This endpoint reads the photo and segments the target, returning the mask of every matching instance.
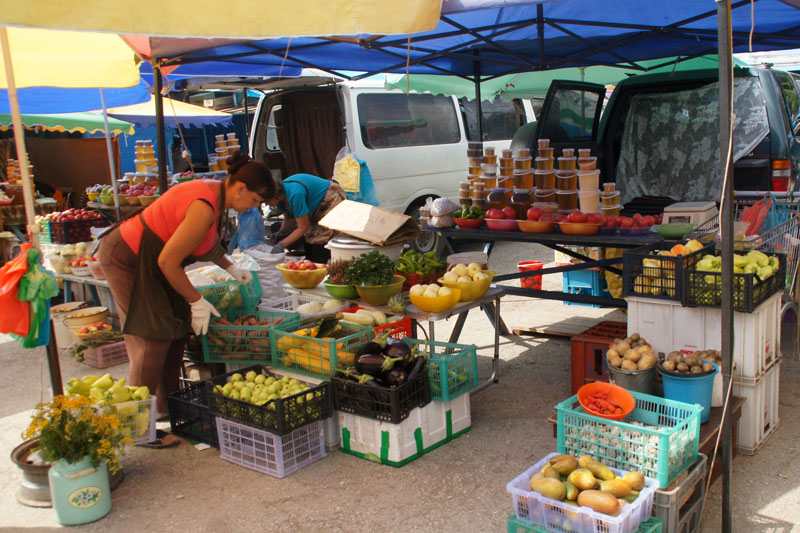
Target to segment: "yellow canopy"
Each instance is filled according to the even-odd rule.
[[[221,37],[254,39],[287,36],[318,36],[348,34],[403,34],[435,29],[440,16],[441,0],[270,0],[239,0],[200,4],[195,0],[80,0],[0,0],[0,23],[13,25],[163,36]]]
[[[118,35],[110,34],[8,27],[8,33],[10,50],[17,88],[40,86],[70,88],[123,88],[139,84],[139,73],[134,52]],[[8,88],[3,58],[0,54],[0,88]],[[4,4],[0,9],[0,14],[7,8]],[[27,2],[18,2],[27,6]]]

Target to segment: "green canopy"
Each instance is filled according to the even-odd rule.
[[[618,67],[608,66],[595,66],[567,68],[507,75],[481,81],[481,99],[491,101],[498,97],[507,100],[517,98],[544,98],[553,80],[563,80],[582,81],[606,85],[613,85],[624,78],[638,74],[658,72],[680,71],[696,69],[718,68],[717,55],[708,55],[677,62],[675,57],[636,62],[643,70],[633,69],[628,65]],[[386,74],[385,88],[421,93],[428,92],[433,94],[454,95],[458,97],[475,98],[475,81],[455,76],[423,75],[407,75]],[[734,59],[735,66],[746,66],[745,62]]]
[[[28,128],[41,127],[50,131],[92,133],[101,132],[105,130],[103,115],[91,112],[76,113],[32,115],[25,114],[21,115],[23,125]],[[114,134],[126,133],[131,134],[135,132],[133,124],[109,117],[108,120],[110,132]],[[6,131],[12,128],[11,114],[0,114],[0,131]]]

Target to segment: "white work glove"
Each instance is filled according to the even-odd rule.
[[[235,265],[231,264],[230,266],[225,269],[241,284],[246,285],[252,281],[252,275],[250,271],[236,267]]]
[[[214,306],[201,296],[196,302],[190,302],[191,312],[191,323],[193,331],[197,335],[204,335],[208,332],[208,327],[211,316],[220,317],[220,313],[216,310]]]

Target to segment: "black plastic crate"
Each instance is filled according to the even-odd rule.
[[[623,252],[623,296],[634,296],[681,302],[685,306],[686,298],[685,278],[684,272],[694,266],[705,254],[713,253],[714,248],[713,244],[705,245],[701,250],[688,254],[677,256],[658,255],[656,251],[667,248],[666,243],[658,243]],[[657,266],[646,266],[646,262],[657,262]]]
[[[427,371],[419,373],[417,377],[403,385],[392,388],[360,384],[353,381],[335,376],[330,379],[333,387],[335,407],[337,410],[381,421],[397,424],[408,417],[413,409],[424,406],[431,402],[431,390]]]
[[[759,280],[755,274],[734,273],[733,288],[734,311],[749,313],[752,312],[762,303],[777,292],[783,291],[786,280],[786,254],[770,253],[769,256],[777,256],[779,261],[778,271],[763,281]],[[722,274],[715,272],[706,272],[690,269],[685,272],[687,297],[686,305],[690,307],[717,307],[721,306],[722,286]]]
[[[332,415],[332,401],[329,383],[325,382],[318,385],[299,380],[303,384],[308,385],[310,389],[284,398],[274,399],[261,406],[248,402],[227,397],[213,390],[215,385],[224,386],[233,374],[238,373],[244,377],[251,370],[268,377],[280,378],[259,364],[211,378],[206,384],[210,411],[216,415],[235,420],[280,436],[286,435],[298,428]]]
[[[208,405],[208,395],[205,382],[197,382],[170,394],[167,398],[171,429],[171,433],[193,440],[203,442],[218,448],[218,437],[214,415],[210,411]]]

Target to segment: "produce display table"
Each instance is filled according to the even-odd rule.
[[[477,308],[482,308],[494,325],[494,348],[492,364],[492,375],[471,392],[476,392],[499,380],[499,338],[501,333],[502,323],[500,319],[500,300],[504,293],[502,288],[492,286],[482,297],[476,300],[467,302],[459,302],[452,308],[439,313],[428,313],[420,310],[411,304],[407,306],[405,312],[401,315],[412,319],[412,336],[416,337],[416,327],[419,322],[427,322],[430,340],[435,340],[435,322],[457,315],[457,321],[447,342],[456,343],[461,333],[468,311]],[[289,293],[312,295],[318,297],[331,298],[321,285],[311,289],[298,289],[286,284],[283,289]],[[372,306],[361,300],[351,300],[352,304],[369,309],[379,310],[389,315],[398,315],[393,313],[385,306]]]
[[[101,213],[108,221],[114,223],[117,219],[116,207],[113,205],[108,205],[98,202],[91,202],[91,201],[86,204],[87,209],[94,209]],[[140,205],[130,205],[126,203],[120,204],[120,211],[123,217],[142,208]]]
[[[474,230],[465,230],[458,228],[438,228],[427,226],[423,230],[435,232],[444,239],[446,246],[455,253],[454,242],[460,240],[481,241],[485,242],[484,251],[490,256],[496,241],[507,241],[540,244],[584,262],[578,264],[548,268],[524,273],[498,274],[494,277],[493,282],[505,281],[532,275],[537,276],[597,268],[602,268],[621,275],[622,257],[600,260],[596,260],[569,249],[565,246],[578,246],[624,248],[633,248],[662,242],[663,238],[654,232],[639,236],[607,235],[579,236],[556,233],[544,234],[537,234],[522,232],[506,232],[482,229]],[[612,307],[625,308],[627,304],[624,299],[533,289],[503,285],[498,285],[508,294]]]
[[[706,455],[709,459],[709,468],[711,468],[710,462],[722,422],[722,407],[712,407],[709,420],[700,426],[699,441],[699,453]],[[739,420],[742,414],[742,407],[746,399],[735,396],[731,396],[730,405],[732,412],[733,429],[732,430],[732,444],[733,442],[732,454],[736,455],[737,432]],[[707,473],[713,483],[721,473],[722,466],[721,457],[721,443],[713,469],[714,470]],[[552,424],[553,433],[553,437],[557,439],[557,419],[556,415],[552,415],[547,421]]]
[[[109,285],[107,280],[99,280],[91,276],[77,276],[70,274],[55,274],[56,278],[64,281],[64,303],[72,301],[72,294],[71,290],[73,282],[81,284],[87,288],[95,305],[102,305],[108,308],[111,314],[116,314],[116,310],[110,292]]]

